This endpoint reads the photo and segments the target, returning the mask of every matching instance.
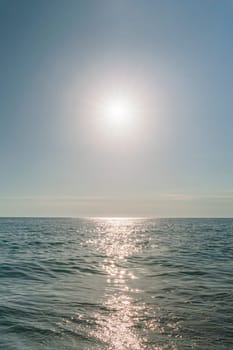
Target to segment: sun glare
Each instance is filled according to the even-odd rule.
[[[123,98],[114,98],[107,101],[106,102],[104,106],[104,117],[110,126],[123,128],[129,125],[133,120],[133,118],[134,112],[132,103],[128,100]]]

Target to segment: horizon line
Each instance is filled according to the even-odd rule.
[[[233,216],[229,217],[223,216],[1,216],[0,214],[0,219],[9,218],[15,219],[19,218],[38,219],[104,219],[155,219],[233,219]]]

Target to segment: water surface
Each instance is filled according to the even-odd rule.
[[[217,349],[233,349],[233,219],[46,219],[0,218],[0,348],[8,350],[71,349],[81,350],[114,350]]]

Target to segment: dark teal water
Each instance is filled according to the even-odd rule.
[[[12,350],[67,349],[145,350],[184,349],[233,349],[233,219],[51,219],[28,219],[0,218],[0,349]]]

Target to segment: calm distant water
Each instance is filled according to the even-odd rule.
[[[83,350],[96,349],[117,350],[212,349],[233,349],[233,219],[48,219],[28,219],[0,218],[0,349],[12,350],[67,349]]]

